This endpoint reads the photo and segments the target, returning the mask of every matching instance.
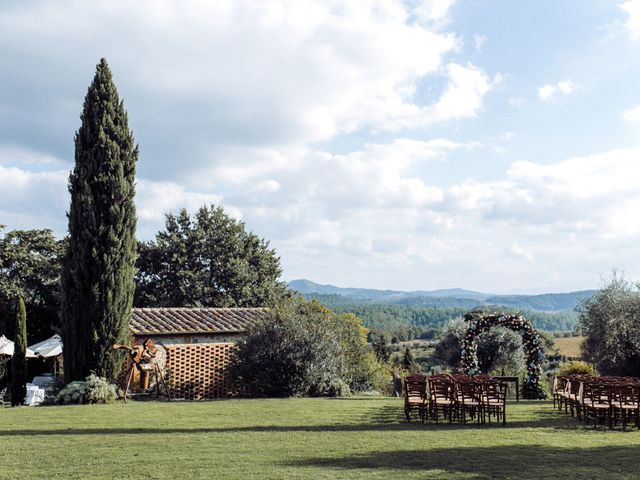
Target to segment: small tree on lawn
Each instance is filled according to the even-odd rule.
[[[12,358],[12,373],[11,396],[11,402],[12,406],[18,406],[24,403],[26,396],[26,382],[27,378],[26,365],[27,336],[26,327],[26,309],[24,301],[21,296],[18,301],[15,325],[14,354]]]
[[[381,333],[375,337],[372,346],[377,358],[381,362],[385,363],[389,361],[391,354],[391,350],[385,334]]]
[[[409,370],[412,368],[415,363],[415,360],[413,355],[409,347],[407,346],[404,353],[403,360],[402,364],[404,369]]]

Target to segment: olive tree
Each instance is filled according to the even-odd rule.
[[[484,373],[499,372],[503,370],[514,373],[524,369],[524,354],[521,335],[504,327],[495,327],[479,335],[477,339],[478,350],[477,354],[480,371]],[[455,319],[449,323],[443,332],[436,347],[435,358],[450,368],[457,369],[461,367],[461,357],[462,339],[468,330],[468,324],[462,319]]]
[[[639,376],[640,372],[640,288],[614,272],[605,285],[590,298],[582,301],[577,308],[579,326],[586,338],[583,344],[583,358],[587,361],[595,364],[599,372],[603,374]]]

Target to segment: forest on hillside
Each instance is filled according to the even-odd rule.
[[[306,299],[315,299],[337,313],[352,313],[362,319],[366,327],[373,330],[385,332],[401,341],[417,338],[429,339],[437,336],[440,330],[451,320],[462,317],[468,311],[479,308],[491,311],[501,311],[513,313],[521,313],[533,323],[536,328],[549,332],[562,332],[573,331],[576,323],[576,314],[571,310],[560,312],[544,312],[527,309],[520,309],[499,305],[479,305],[477,301],[466,299],[455,299],[427,298],[405,299],[398,303],[381,303],[370,300],[351,299],[341,295],[305,294]]]

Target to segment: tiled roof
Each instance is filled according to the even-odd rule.
[[[132,332],[137,335],[148,334],[183,334],[206,333],[233,333],[246,331],[247,327],[267,315],[268,308],[134,308],[130,325]]]

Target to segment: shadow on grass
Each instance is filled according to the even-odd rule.
[[[530,428],[535,429],[572,430],[578,431],[588,429],[585,425],[573,418],[552,409],[550,405],[533,401],[519,403],[523,407],[539,406],[532,412],[529,408],[526,417],[518,407],[507,409],[507,425],[495,421],[481,425],[471,421],[467,424],[453,423],[440,419],[439,424],[429,420],[424,424],[419,421],[414,413],[411,423],[405,420],[402,403],[366,408],[354,415],[354,423],[315,425],[255,425],[231,427],[198,427],[190,428],[152,427],[146,426],[141,428],[127,427],[120,428],[106,427],[55,429],[28,429],[0,430],[0,437],[23,436],[88,435],[189,434],[240,433],[278,433],[301,432],[375,432],[412,431],[421,430],[428,431],[481,430]],[[514,415],[510,417],[510,410],[515,410]]]
[[[519,428],[539,428],[563,430],[568,429],[573,430],[585,428],[584,424],[579,422],[574,418],[554,410],[549,405],[533,402],[521,402],[521,406],[532,405],[541,407],[534,412],[529,412],[528,418],[523,419],[520,411],[516,411],[514,416],[512,409],[507,408],[507,422],[504,426],[493,417],[490,422],[480,425],[469,419],[467,425],[455,422],[451,423],[440,416],[438,423],[428,419],[424,425],[417,419],[417,413],[412,413],[410,423],[406,422],[402,407],[387,405],[374,409],[362,417],[363,423],[368,423],[385,429],[415,428],[419,425],[424,428],[448,430],[477,428],[481,429],[494,428],[504,428],[508,429]],[[536,418],[529,418],[532,414]]]
[[[390,474],[397,473],[401,479],[402,471],[410,470],[433,471],[443,477],[443,470],[447,474],[466,474],[475,479],[503,479],[512,478],[553,479],[560,478],[564,480],[589,478],[626,479],[638,478],[640,467],[640,459],[637,446],[611,446],[591,448],[561,448],[538,445],[519,446],[433,449],[429,450],[409,450],[376,452],[363,455],[335,458],[319,458],[290,462],[287,466],[329,468],[346,470],[369,469],[389,470]]]
[[[0,430],[0,437],[21,436],[85,435],[192,434],[241,433],[279,433],[302,432],[366,432],[421,431],[482,430],[532,428],[582,430],[588,428],[573,419],[557,415],[528,421],[510,421],[505,426],[496,422],[479,425],[472,423],[464,424],[443,422],[438,423],[428,422],[424,424],[418,421],[406,422],[402,413],[396,408],[386,407],[374,413],[362,415],[361,423],[345,424],[305,425],[266,425],[227,427],[219,427],[169,428],[165,427],[121,428],[98,428],[41,429],[43,430],[30,429]]]

